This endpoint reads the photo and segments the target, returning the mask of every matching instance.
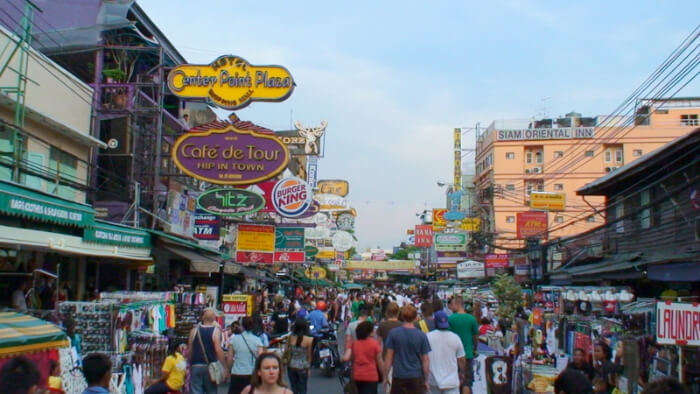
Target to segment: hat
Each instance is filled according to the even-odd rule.
[[[435,323],[436,328],[439,329],[448,329],[449,327],[448,317],[446,313],[444,311],[440,310],[440,311],[435,312],[433,316]]]

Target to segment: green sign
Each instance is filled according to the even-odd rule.
[[[151,248],[151,238],[149,233],[145,231],[137,229],[103,223],[96,223],[95,225],[85,229],[83,239],[88,242],[102,243],[106,244],[142,248]]]
[[[30,218],[38,221],[51,222],[64,225],[70,225],[84,227],[93,223],[94,219],[94,210],[88,206],[46,195],[21,186],[2,182],[0,185],[0,211],[7,214]]]
[[[304,250],[307,260],[311,260],[312,259],[319,253],[319,249],[313,246],[309,245],[308,245],[304,247]]]
[[[277,227],[275,230],[275,249],[282,251],[303,250],[305,242],[304,234],[305,230],[304,228],[290,227]]]
[[[467,242],[467,235],[463,233],[436,233],[434,237],[434,243],[436,251],[460,251],[465,249]]]
[[[255,213],[264,207],[266,202],[264,196],[254,192],[242,189],[224,188],[217,188],[205,192],[198,197],[197,203],[200,209],[212,214],[222,216],[232,216],[232,217],[249,215]]]

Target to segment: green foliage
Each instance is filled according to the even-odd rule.
[[[515,315],[517,308],[522,305],[522,291],[521,287],[514,279],[511,275],[504,274],[502,275],[497,275],[491,285],[491,289],[499,302],[498,310],[495,312],[500,318],[504,318],[512,321]]]

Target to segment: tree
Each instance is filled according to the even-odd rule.
[[[507,319],[512,321],[519,306],[522,306],[522,291],[521,287],[514,279],[511,275],[505,274],[497,275],[495,279],[491,284],[491,288],[499,303],[498,309],[496,313],[501,319]]]

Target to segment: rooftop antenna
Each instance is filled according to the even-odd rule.
[[[541,113],[541,119],[546,119],[547,117],[548,110],[547,105],[547,101],[551,99],[553,97],[545,97],[540,100],[542,104]]]

